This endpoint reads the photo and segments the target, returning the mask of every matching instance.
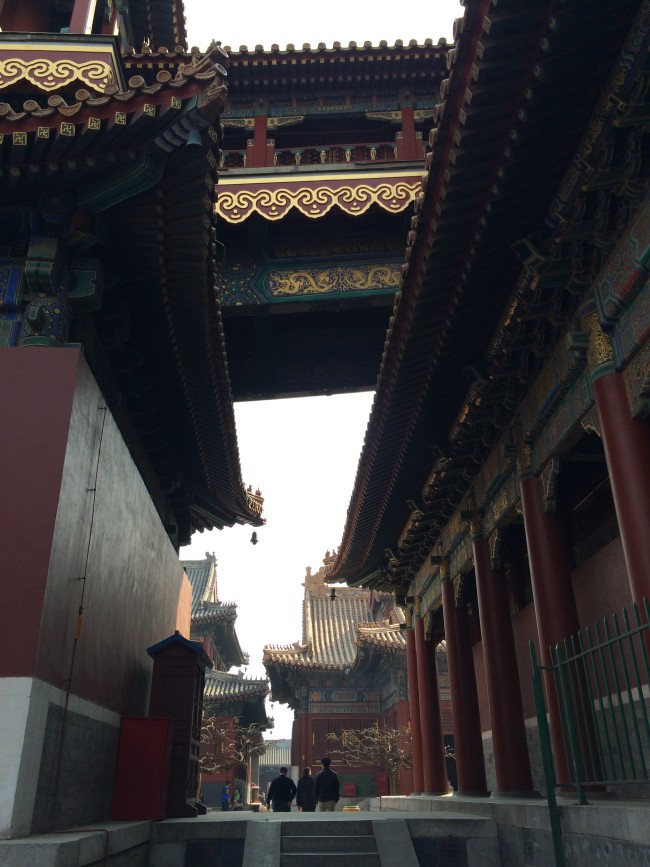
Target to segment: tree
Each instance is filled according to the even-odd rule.
[[[236,766],[246,767],[246,776],[248,787],[250,787],[251,767],[251,756],[264,754],[268,746],[263,739],[262,734],[266,727],[256,723],[243,726],[232,720],[224,720],[223,718],[209,717],[204,719],[201,731],[202,754],[200,760],[200,768],[202,772],[212,774],[231,769]],[[247,798],[250,800],[250,790]]]
[[[404,726],[398,729],[382,728],[376,723],[367,728],[343,730],[339,735],[331,733],[327,736],[332,745],[331,755],[336,762],[352,767],[379,767],[387,773],[390,793],[397,794],[397,778],[401,768],[410,769],[412,764],[410,733]]]

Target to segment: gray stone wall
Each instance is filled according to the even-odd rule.
[[[110,816],[110,812],[119,737],[119,728],[69,711],[65,715],[62,707],[50,703],[48,715],[32,823],[32,833],[42,833],[54,828],[58,830],[105,820]],[[58,787],[58,796],[55,803],[55,792]],[[57,765],[59,780],[56,786]]]

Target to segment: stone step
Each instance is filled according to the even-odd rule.
[[[282,820],[282,835],[295,836],[323,836],[326,832],[326,828],[335,829],[338,836],[369,836],[373,834],[372,820],[346,819],[332,819],[328,817],[332,814],[324,814],[324,818],[320,820],[304,820],[296,821]]]
[[[373,853],[377,851],[374,835],[359,835],[355,836],[345,835],[339,835],[337,827],[337,834],[323,835],[321,829],[321,834],[312,836],[302,835],[282,835],[281,844],[283,853],[321,853],[325,854],[346,852],[347,853],[356,852]]]
[[[334,853],[310,853],[307,857],[305,853],[282,853],[280,857],[280,867],[319,867],[381,867],[381,862],[379,854],[375,852],[338,852]]]

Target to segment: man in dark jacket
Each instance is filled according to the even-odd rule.
[[[301,808],[301,812],[314,812],[316,802],[314,793],[315,785],[315,781],[311,774],[311,768],[305,768],[301,777],[297,785],[297,793],[296,804]]]
[[[267,800],[272,803],[272,808],[273,812],[290,812],[291,808],[291,802],[295,796],[297,789],[292,779],[287,776],[287,767],[280,768],[280,775],[272,781],[267,796]]]
[[[339,799],[339,782],[338,775],[330,769],[330,761],[329,757],[325,757],[321,759],[323,769],[315,778],[315,795],[319,811],[335,811],[336,805]]]

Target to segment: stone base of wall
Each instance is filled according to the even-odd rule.
[[[412,796],[408,798],[398,797],[379,798],[369,804],[369,808],[383,811],[394,810],[420,814],[427,810],[439,815],[447,813],[476,815],[495,820],[497,825],[500,864],[504,867],[555,867],[555,863],[547,802],[543,799],[520,799],[499,797],[473,798],[459,796],[443,797]],[[609,867],[625,867],[650,864],[650,846],[647,829],[650,816],[650,803],[642,801],[617,802],[613,800],[581,806],[573,799],[558,800],[561,811],[562,841],[566,864],[572,867],[593,867],[598,864],[605,864]]]

